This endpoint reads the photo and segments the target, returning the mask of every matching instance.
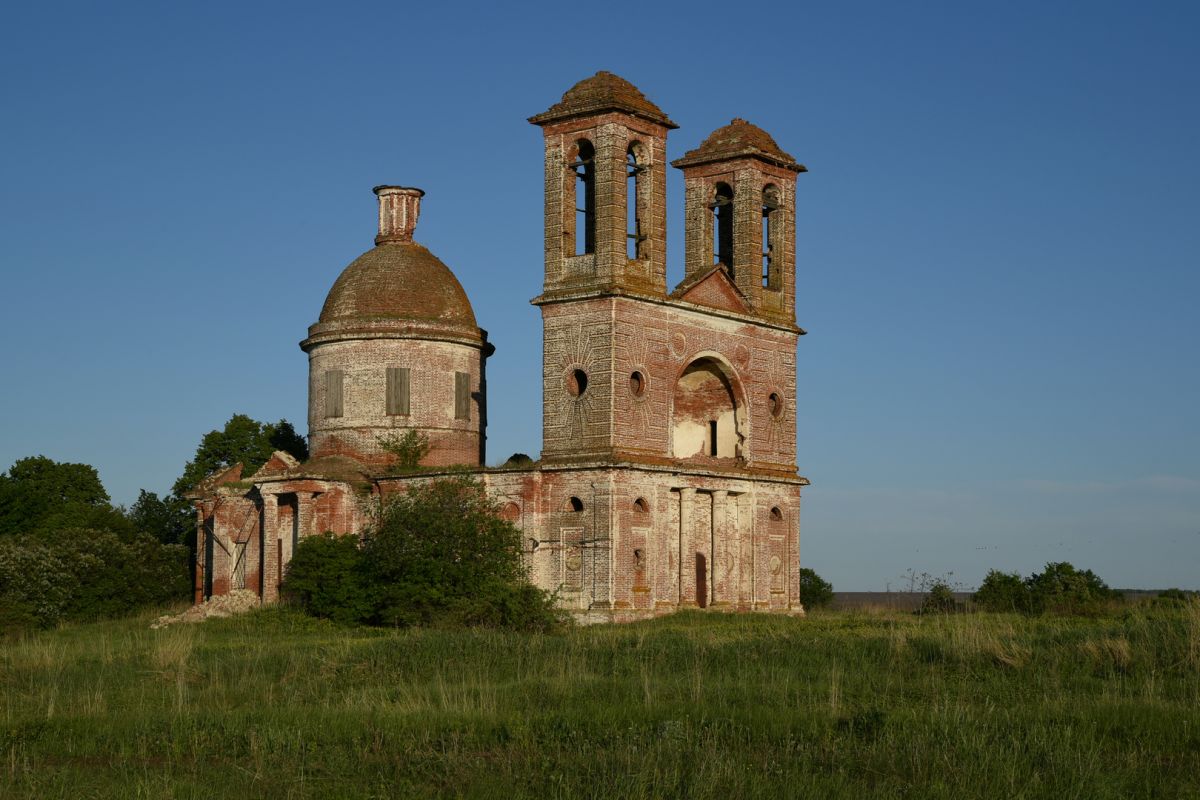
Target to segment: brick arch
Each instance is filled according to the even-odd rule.
[[[750,441],[748,404],[744,383],[728,358],[716,351],[699,351],[685,361],[675,376],[671,398],[670,415],[671,454],[677,458],[718,459],[748,457],[746,450]]]

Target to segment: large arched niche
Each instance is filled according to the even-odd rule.
[[[696,357],[682,370],[675,384],[672,408],[672,451],[675,458],[704,458],[731,459],[743,456],[743,444],[746,439],[745,405],[739,381],[731,366],[717,354],[705,353]]]

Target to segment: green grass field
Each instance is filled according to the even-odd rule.
[[[840,798],[1172,798],[1200,796],[1200,603],[1174,609],[1136,607],[1109,617],[1089,619],[978,614],[943,617],[839,612],[816,613],[805,619],[692,613],[633,625],[584,628],[556,636],[471,632],[338,628],[282,609],[160,630],[147,629],[152,616],[62,629],[0,644],[0,797],[293,798],[369,797]]]

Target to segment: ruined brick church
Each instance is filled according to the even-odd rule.
[[[239,588],[256,590],[264,603],[273,602],[296,542],[314,532],[359,533],[383,498],[452,465],[470,465],[521,533],[531,578],[584,620],[627,620],[688,607],[799,612],[799,492],[806,483],[796,466],[796,346],[801,334],[795,319],[795,186],[802,167],[762,129],[737,118],[671,164],[684,173],[685,278],[672,290],[666,279],[666,139],[677,125],[628,81],[603,71],[576,84],[551,108],[530,118],[544,136],[544,282],[533,302],[543,318],[543,450],[538,461],[485,467],[486,361],[494,351],[462,287],[448,266],[413,238],[423,191],[399,186],[377,186],[379,227],[374,246],[342,270],[301,347],[309,358],[309,458],[304,464],[280,452],[250,477],[238,465],[205,480],[195,498],[200,526],[195,602]],[[431,445],[419,474],[399,474],[379,440],[410,430],[424,434]]]

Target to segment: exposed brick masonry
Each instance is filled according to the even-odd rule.
[[[685,172],[685,279],[671,292],[666,285],[666,138],[677,125],[630,83],[603,71],[575,85],[550,109],[529,119],[543,132],[545,188],[544,282],[536,304],[543,316],[543,450],[540,462],[517,468],[482,469],[487,417],[486,358],[493,351],[461,286],[447,267],[413,239],[423,191],[398,186],[380,186],[377,245],[342,271],[302,346],[310,355],[309,426],[312,459],[301,465],[282,452],[246,481],[237,468],[211,478],[195,497],[202,531],[196,601],[244,586],[272,602],[298,539],[325,530],[357,535],[382,499],[438,474],[392,475],[380,437],[417,429],[433,444],[424,466],[472,465],[520,531],[531,578],[584,620],[624,620],[690,607],[802,613],[798,598],[800,488],[808,483],[796,471],[796,343],[803,331],[795,325],[795,178],[803,168],[763,130],[736,118],[674,164]],[[730,220],[719,249],[713,246],[717,214]],[[630,184],[636,201],[636,225],[628,230]]]

